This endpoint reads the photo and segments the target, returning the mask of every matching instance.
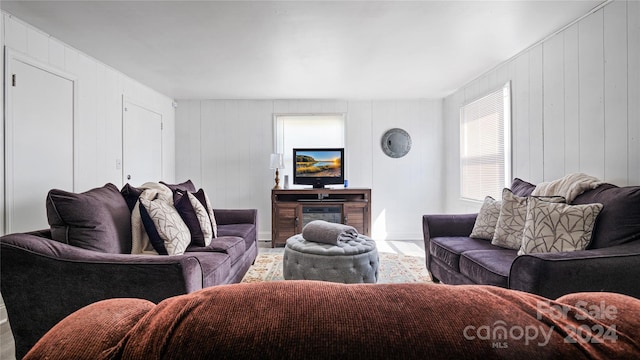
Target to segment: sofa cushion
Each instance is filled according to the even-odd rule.
[[[244,239],[245,243],[245,248],[248,249],[254,244],[256,240],[255,236],[256,226],[253,224],[229,224],[227,225],[222,225],[218,226],[218,237],[231,236],[240,237]]]
[[[170,189],[174,192],[177,190],[187,191],[191,192],[195,192],[196,190],[195,186],[190,179],[182,183],[176,184],[168,184],[162,181],[158,182],[164,185]]]
[[[595,189],[587,191],[577,197],[572,204],[580,204],[599,203],[603,204],[603,208],[597,218],[591,242],[588,249],[594,249],[603,248],[640,240],[640,186],[618,187],[611,184],[603,184]]]
[[[493,238],[501,207],[502,201],[497,201],[490,196],[486,196],[477,217],[472,231],[470,237],[475,238],[490,240]]]
[[[46,333],[29,352],[25,359],[97,359],[103,357],[103,353],[111,347],[115,347],[145,314],[155,307],[154,303],[147,300],[131,298],[116,298],[108,300],[98,301],[76,311],[62,320]],[[51,354],[54,348],[58,356]]]
[[[153,248],[161,255],[178,255],[184,253],[191,240],[191,235],[189,230],[175,208],[161,200],[149,200],[142,197],[139,200],[141,217],[143,224]]]
[[[191,245],[187,248],[187,252],[220,252],[229,255],[231,265],[235,264],[244,254],[246,250],[246,245],[243,238],[234,236],[222,236],[212,240],[210,244],[204,247]]]
[[[517,255],[535,253],[577,251],[585,249],[591,240],[592,232],[596,219],[602,208],[602,204],[571,205],[559,203],[551,203],[540,200],[534,197],[530,197],[527,206],[527,212],[521,247]]]
[[[490,242],[486,240],[467,237],[437,237],[431,239],[429,249],[431,256],[439,259],[455,270],[459,272],[459,266],[460,256],[463,252],[471,250],[495,250],[500,248],[493,246]]]
[[[51,236],[54,240],[82,248],[107,253],[131,253],[131,216],[126,202],[114,184],[107,184],[102,187],[93,189],[82,193],[73,193],[56,189],[50,190],[47,196],[46,203],[47,216],[51,229]]]
[[[178,190],[175,192],[174,199],[174,206],[189,229],[191,236],[191,244],[198,246],[206,246],[210,244],[213,236],[212,224],[208,212],[201,202],[191,193]]]
[[[472,250],[464,252],[461,256],[459,268],[461,273],[479,284],[499,286],[504,288],[508,287],[508,279],[511,265],[513,261],[517,256],[517,250],[505,249],[495,250]]]
[[[518,250],[521,246],[527,210],[527,201],[528,197],[522,197],[515,195],[510,189],[504,188],[502,196],[502,203],[500,213],[493,238],[491,242],[494,245],[509,249]],[[551,202],[564,202],[564,198],[559,196],[541,196],[540,199]]]
[[[208,250],[205,252],[189,252],[188,256],[195,256],[200,264],[202,272],[202,288],[210,287],[211,286],[225,284],[228,277],[232,270],[232,265],[230,260],[230,256],[222,252],[212,252]]]

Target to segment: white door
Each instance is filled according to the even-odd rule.
[[[73,142],[74,106],[74,79],[21,56],[8,52],[6,75],[6,109],[7,113],[5,139],[5,229],[7,233],[28,231],[48,228],[45,203],[48,191],[53,188],[69,191],[73,191]]]
[[[139,186],[147,182],[159,182],[162,178],[162,116],[159,114],[132,103],[128,101],[124,101],[123,116],[123,161],[124,177],[123,182],[131,184],[133,186]]]

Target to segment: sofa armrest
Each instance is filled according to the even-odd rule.
[[[180,293],[187,293],[198,290],[202,287],[202,275],[199,260],[189,254],[169,256],[118,254],[103,253],[84,249],[58,242],[50,239],[28,234],[12,234],[0,237],[2,266],[2,278],[16,272],[16,267],[22,267],[24,271],[36,270],[33,262],[29,263],[28,259],[39,262],[47,266],[53,265],[46,273],[43,268],[37,269],[40,276],[56,273],[62,283],[69,283],[68,278],[75,275],[70,269],[83,269],[83,276],[75,280],[86,282],[82,289],[88,290],[87,286],[97,286],[106,296],[113,292],[113,297],[143,297],[156,302]],[[94,283],[88,282],[86,270],[92,268],[101,271],[101,277]],[[161,287],[157,287],[158,281],[167,282]],[[29,282],[37,281],[39,277],[31,278]],[[106,285],[112,282],[113,288]],[[106,278],[103,274],[110,274]],[[167,276],[172,280],[168,281]]]
[[[239,224],[252,224],[257,225],[257,209],[214,209],[214,214],[216,222],[220,225]]]
[[[435,237],[462,236],[469,236],[473,229],[477,215],[478,214],[449,214],[427,215],[423,215],[423,233],[425,249],[425,262],[427,270],[435,283],[440,281],[431,273],[430,262],[430,239]]]
[[[423,232],[425,240],[436,237],[453,236],[469,236],[473,229],[477,215],[477,213],[473,214],[461,214],[439,215],[423,215]]]
[[[603,291],[620,293],[640,298],[640,286],[636,283],[640,276],[640,242],[605,248],[571,252],[530,254],[519,256],[513,261],[510,271],[509,280],[509,288],[537,294],[550,298],[555,298],[570,293],[592,291]]]
[[[141,298],[156,302],[172,296],[193,292],[202,288],[203,276],[199,260],[191,255],[170,256],[115,254],[102,253],[79,248],[31,234],[11,234],[0,238],[0,287],[16,344],[17,358],[21,358],[28,349],[49,329],[64,317],[88,304],[104,299],[122,297]]]

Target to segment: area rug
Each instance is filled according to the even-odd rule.
[[[380,262],[379,267],[378,283],[417,283],[432,282],[426,270],[425,260],[421,257],[395,254],[391,253],[379,253]],[[279,249],[280,251],[261,253],[258,255],[255,262],[250,268],[241,282],[248,283],[268,281],[277,281],[284,280],[283,275],[283,267],[282,263],[283,255],[283,249]]]

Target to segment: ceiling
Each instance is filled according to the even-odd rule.
[[[2,9],[121,72],[175,99],[356,99],[443,98],[476,77],[589,12],[604,1],[257,1],[4,1],[0,2]]]

